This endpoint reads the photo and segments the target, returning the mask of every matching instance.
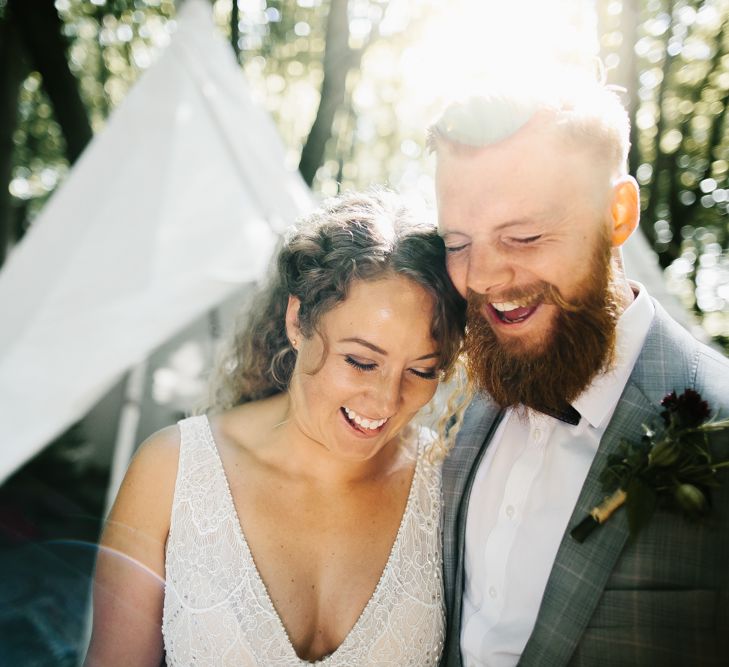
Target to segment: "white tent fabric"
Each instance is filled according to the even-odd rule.
[[[312,206],[312,197],[298,174],[285,169],[284,149],[269,116],[253,103],[232,51],[214,29],[209,2],[187,0],[179,12],[177,32],[157,62],[143,75],[81,157],[64,184],[50,200],[0,274],[0,482],[82,415],[122,374],[172,334],[264,271],[280,230]]]
[[[664,307],[671,316],[700,340],[706,343],[710,341],[707,331],[703,329],[694,315],[681,303],[676,295],[670,293],[666,288],[661,267],[658,262],[658,258],[644,234],[638,229],[628,240],[623,247],[623,258],[625,266],[625,272],[628,277],[641,283],[646,287],[648,292]]]

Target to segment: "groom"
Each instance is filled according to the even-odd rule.
[[[442,665],[503,667],[515,665],[725,665],[729,659],[729,481],[714,490],[710,519],[694,522],[659,506],[636,540],[630,540],[625,508],[619,509],[580,544],[569,533],[604,496],[598,477],[622,439],[637,441],[643,435],[642,424],[658,423],[661,399],[671,391],[698,390],[716,415],[729,416],[729,360],[690,337],[640,285],[623,275],[620,247],[638,226],[639,186],[625,170],[630,122],[616,95],[593,81],[525,93],[491,94],[450,106],[431,130],[430,143],[437,156],[436,184],[441,234],[447,248],[448,273],[468,304],[467,360],[469,373],[479,393],[466,412],[455,449],[444,465],[444,568],[449,627]]]

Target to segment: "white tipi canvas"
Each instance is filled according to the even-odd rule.
[[[248,282],[262,276],[280,231],[312,206],[311,194],[297,173],[286,169],[284,148],[267,113],[253,102],[232,50],[212,24],[210,5],[202,0],[187,0],[179,11],[177,31],[157,62],[143,75],[81,157],[60,190],[55,193],[0,273],[0,482],[82,415],[123,373],[176,332]]]

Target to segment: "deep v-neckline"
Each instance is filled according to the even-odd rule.
[[[268,588],[256,564],[242,525],[233,497],[228,477],[212,432],[212,428],[208,416],[204,414],[204,434],[213,453],[221,478],[227,499],[234,521],[236,534],[243,547],[242,558],[248,560],[256,583],[260,588],[262,595],[259,603],[275,620],[293,660],[297,661],[300,665],[324,667],[346,648],[366,618],[375,601],[380,595],[383,581],[393,565],[395,558],[399,553],[405,524],[410,512],[422,458],[419,443],[417,449],[417,457],[404,510],[399,523],[397,532],[382,571],[372,593],[352,626],[348,631],[339,646],[331,653],[313,662],[302,659],[297,654],[285,625],[269,594]]]

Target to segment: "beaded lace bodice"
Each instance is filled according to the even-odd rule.
[[[166,582],[163,618],[163,633],[168,667],[211,666],[299,667],[313,664],[329,667],[436,665],[443,645],[444,617],[441,567],[440,518],[441,504],[440,467],[430,463],[424,455],[424,443],[419,443],[417,464],[405,510],[389,558],[373,594],[352,629],[335,652],[312,664],[297,656],[256,567],[236,512],[226,477],[206,416],[199,416],[180,421],[181,440],[180,455],[166,555]]]

